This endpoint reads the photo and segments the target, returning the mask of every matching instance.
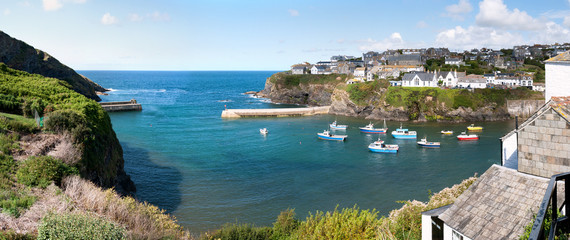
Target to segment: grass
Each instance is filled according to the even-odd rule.
[[[68,213],[64,214],[49,214],[43,217],[39,226],[38,227],[38,240],[59,239],[83,239],[104,240],[125,239],[125,229],[106,219],[89,214],[77,214]]]
[[[347,76],[344,74],[315,75],[307,74],[302,74],[296,75],[288,74],[284,72],[280,72],[275,74],[271,76],[269,81],[273,83],[287,87],[293,87],[298,86],[301,84],[337,84],[345,81]]]

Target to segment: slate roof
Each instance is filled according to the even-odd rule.
[[[517,239],[524,231],[524,227],[532,221],[533,214],[537,212],[548,185],[549,179],[518,172],[518,171],[497,165],[493,165],[474,183],[461,195],[457,199],[451,207],[438,217],[449,226],[469,238],[474,239]]]
[[[402,78],[403,81],[408,81],[413,80],[413,78],[417,75],[420,79],[422,81],[432,81],[434,76],[434,73],[420,72],[415,72],[411,73],[406,73]]]
[[[548,62],[570,62],[570,51],[566,51],[558,55],[547,60],[545,61]]]

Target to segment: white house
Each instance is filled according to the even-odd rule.
[[[299,74],[304,74],[304,73],[307,68],[306,66],[296,66],[292,68],[292,74],[298,75]]]
[[[545,92],[545,84],[543,83],[533,83],[532,90],[534,91]]]
[[[454,71],[441,71],[437,72],[436,71],[437,75],[436,77],[438,82],[441,81],[443,86],[450,87],[454,87],[456,86],[458,81],[458,77],[459,77],[457,72],[456,70]]]
[[[496,78],[496,74],[494,73],[490,74],[486,74],[482,75],[486,78],[487,82],[487,84],[496,84],[495,82]]]
[[[464,77],[459,78],[457,83],[457,87],[462,88],[473,88],[471,89],[480,88],[486,88],[487,84],[486,85],[487,81],[483,76],[471,74]]]
[[[545,101],[547,102],[551,97],[556,96],[566,96],[570,95],[570,51],[565,52],[545,61],[545,77],[547,80],[545,84]]]
[[[380,66],[375,66],[370,69],[370,70],[366,72],[366,80],[369,81],[373,81],[374,79],[374,77],[376,74],[377,76],[380,71]]]
[[[427,72],[414,72],[410,73],[406,73],[402,78],[402,86],[405,87],[437,87],[438,85],[437,86],[438,80],[437,82],[436,74]]]
[[[362,81],[364,81],[366,78],[366,68],[364,67],[359,67],[355,69],[353,74],[354,74],[355,79]]]
[[[461,59],[457,58],[446,58],[445,60],[445,64],[448,65],[456,65],[458,66],[463,65],[463,61]]]
[[[313,65],[313,67],[311,69],[311,74],[325,74],[329,73],[330,75],[330,72],[328,70],[326,66],[322,65]]]

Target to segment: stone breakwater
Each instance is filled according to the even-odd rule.
[[[328,114],[329,112],[330,106],[323,106],[321,107],[295,108],[288,108],[266,109],[227,109],[223,111],[221,117],[224,118],[231,118],[254,117],[279,117],[302,116],[307,116],[323,114]]]

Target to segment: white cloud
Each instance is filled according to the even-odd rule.
[[[169,14],[165,13],[161,13],[161,12],[156,11],[152,13],[147,15],[147,17],[148,17],[154,21],[169,21],[170,19],[170,18]]]
[[[396,32],[395,32],[391,34],[389,38],[384,39],[380,41],[375,40],[368,38],[370,39],[365,40],[365,44],[359,47],[360,50],[365,52],[370,51],[383,51],[389,49],[394,49],[407,47],[400,33]]]
[[[112,25],[118,23],[118,19],[114,16],[113,16],[109,13],[105,13],[101,19],[101,23],[105,25]]]
[[[570,28],[570,16],[565,16],[567,17],[564,17],[563,23],[565,26]]]
[[[476,17],[476,24],[483,27],[494,27],[512,30],[538,30],[544,27],[544,23],[532,17],[525,12],[515,8],[511,12],[503,2],[503,0],[484,0],[479,3],[480,11]]]
[[[11,13],[10,9],[6,9],[3,11],[3,15],[10,15]]]
[[[555,23],[551,21],[546,23],[544,28],[537,32],[532,34],[531,41],[538,43],[548,43],[550,44],[558,42],[559,43],[563,43],[568,42],[568,39],[570,39],[570,30],[561,26],[561,25]]]
[[[445,7],[446,11],[447,12],[443,15],[453,18],[453,19],[463,21],[464,19],[464,15],[472,11],[473,7],[472,6],[468,0],[459,0],[458,4],[453,4]]]
[[[294,16],[299,16],[299,11],[294,9],[289,9],[288,11],[290,15],[296,17]]]
[[[144,20],[145,19],[141,16],[137,14],[129,14],[129,20],[133,22],[139,22]]]
[[[427,28],[428,26],[428,24],[424,21],[419,21],[418,23],[417,21],[416,28],[417,28],[424,29],[422,28]]]
[[[455,28],[446,30],[439,33],[436,37],[435,45],[449,48],[468,49],[484,47],[496,48],[511,47],[515,45],[521,44],[524,42],[522,36],[518,34],[514,34],[507,31],[486,27],[471,26],[466,29],[460,26],[456,26]]]
[[[62,4],[59,0],[42,0],[44,10],[47,11],[54,11],[59,9],[64,6]]]

